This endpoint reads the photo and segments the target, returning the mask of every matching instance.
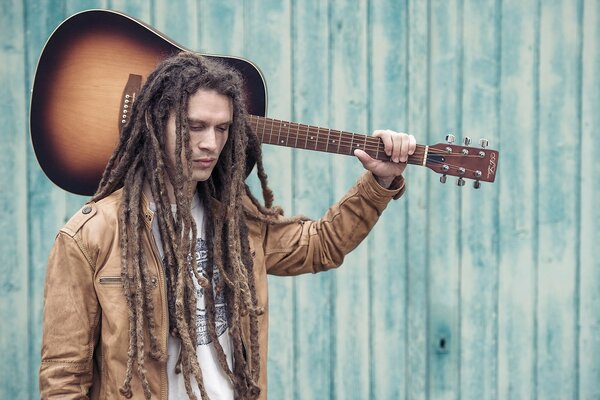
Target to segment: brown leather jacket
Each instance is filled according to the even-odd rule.
[[[120,284],[120,257],[118,221],[118,209],[123,191],[119,190],[99,202],[86,204],[59,232],[49,258],[45,289],[42,354],[40,373],[41,398],[78,399],[82,398],[105,399],[120,399],[118,388],[123,384],[129,342],[127,305]],[[267,224],[256,218],[258,212],[249,200],[245,199],[250,246],[253,257],[258,303],[267,310],[259,319],[260,367],[261,398],[266,399],[268,317],[267,274],[288,275],[320,272],[340,265],[345,255],[356,247],[366,236],[392,197],[397,198],[404,190],[403,180],[398,180],[398,189],[388,190],[381,188],[370,173],[365,173],[353,188],[318,221],[293,222],[277,224]],[[144,242],[153,288],[156,328],[161,346],[166,350],[168,322],[165,279],[151,231],[153,213],[146,207],[145,213],[147,229]],[[167,378],[166,363],[156,361],[148,357],[146,361],[147,374],[154,399],[167,399]],[[134,372],[132,387],[135,399],[144,397],[140,382]],[[249,326],[247,320],[242,329],[244,341],[248,344]]]

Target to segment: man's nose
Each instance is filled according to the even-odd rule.
[[[200,137],[199,142],[198,140],[197,146],[201,149],[209,150],[210,151],[214,151],[217,147],[217,142],[216,137],[217,133],[214,127],[209,127],[203,133]]]

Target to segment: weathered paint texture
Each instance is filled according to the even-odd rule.
[[[2,0],[0,7],[0,144],[0,357],[0,399],[37,398],[45,262],[57,230],[86,199],[57,189],[39,169],[28,135],[29,94],[38,57],[49,34],[67,16],[88,8],[113,8],[145,21],[191,50],[246,57],[259,65],[269,85],[269,117],[364,133],[380,128],[412,132],[423,145],[441,142],[447,133],[472,137],[474,146],[484,136],[501,154],[497,181],[478,190],[457,187],[452,178],[444,185],[427,169],[410,166],[406,173],[408,189],[404,198],[391,204],[370,237],[348,257],[340,270],[313,276],[270,279],[270,317],[269,396],[278,399],[600,399],[600,260],[596,247],[600,237],[600,165],[594,153],[600,142],[600,4],[595,0],[307,0],[150,0],[41,0]],[[300,213],[316,218],[353,183],[362,168],[354,158],[264,146],[264,157],[277,200],[290,214]]]

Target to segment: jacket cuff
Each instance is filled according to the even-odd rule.
[[[386,203],[391,199],[395,200],[401,197],[405,191],[405,181],[403,176],[397,176],[392,182],[389,189],[382,187],[377,181],[371,172],[367,171],[363,175],[360,180],[361,181],[361,185],[369,198],[378,203]]]

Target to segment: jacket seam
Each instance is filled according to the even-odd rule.
[[[92,271],[95,271],[95,267],[90,255],[87,249],[82,240],[78,235],[73,235],[75,236],[70,236],[76,244],[79,249],[83,255]]]

